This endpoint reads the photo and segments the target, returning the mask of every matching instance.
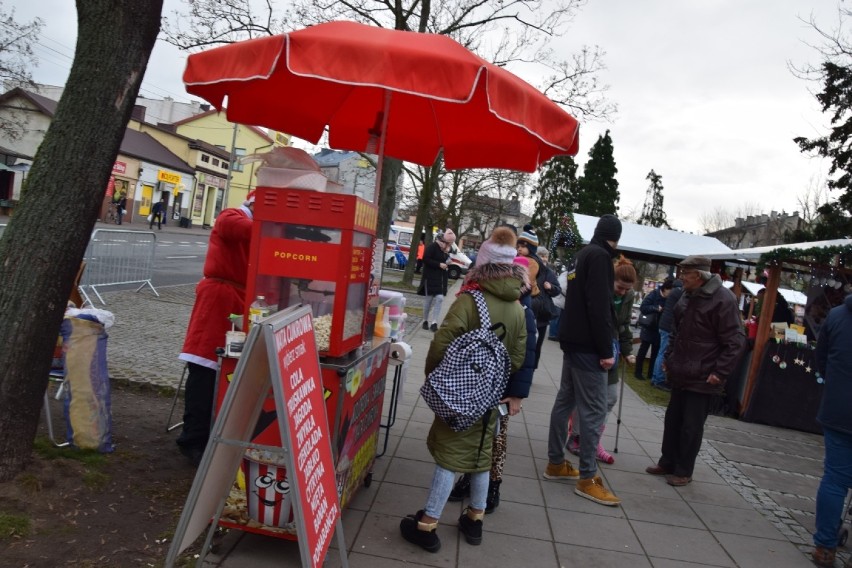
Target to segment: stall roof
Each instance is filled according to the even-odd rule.
[[[717,252],[705,254],[709,258],[717,260],[728,260],[754,264],[760,259],[761,255],[780,249],[802,250],[844,246],[852,246],[852,239],[836,239],[830,240],[767,246],[733,250],[729,250],[729,252]]]
[[[712,253],[730,253],[731,249],[715,238],[622,221],[622,235],[617,249],[629,256],[653,262],[671,264],[690,255],[701,254],[708,256]],[[589,242],[593,236],[599,217],[575,214],[575,220],[584,244]]]
[[[790,289],[782,288],[778,288],[778,293],[782,295],[789,304],[796,304],[804,306],[807,304],[807,296],[802,292]],[[748,293],[756,297],[758,291],[764,288],[764,285],[752,282],[742,281],[741,283]],[[724,284],[727,288],[731,288],[734,283],[730,281],[725,281]]]

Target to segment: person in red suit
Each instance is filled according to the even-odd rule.
[[[185,387],[185,405],[182,431],[177,441],[180,450],[195,466],[199,464],[209,438],[218,364],[216,349],[224,346],[226,333],[230,328],[229,314],[242,314],[245,308],[245,289],[248,272],[249,249],[253,220],[254,192],[250,192],[242,207],[225,209],[218,216],[210,236],[203,272],[203,278],[196,288],[196,297],[183,347],[178,358],[188,363],[188,374]]]

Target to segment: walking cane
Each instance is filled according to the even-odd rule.
[[[621,417],[622,413],[623,395],[625,379],[625,375],[626,361],[621,357],[621,374],[620,381],[621,381],[619,397],[619,405],[617,417],[617,425],[614,449],[614,453],[618,453],[618,443],[621,423],[622,423]]]

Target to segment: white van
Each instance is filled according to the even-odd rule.
[[[386,245],[385,262],[389,268],[403,268],[411,247],[413,239],[413,229],[409,227],[404,227],[392,225]],[[454,242],[450,250],[448,264],[448,278],[456,279],[467,273],[472,263],[471,259],[458,248]]]

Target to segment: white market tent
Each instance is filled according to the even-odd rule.
[[[790,289],[782,288],[778,288],[778,293],[782,295],[787,302],[792,305],[796,304],[804,306],[807,304],[807,296],[802,292]],[[742,281],[741,283],[742,287],[746,289],[751,296],[756,296],[759,291],[764,288],[764,285],[752,282]],[[726,281],[722,284],[729,288],[733,287],[734,282]]]
[[[628,257],[666,264],[674,264],[688,256],[699,254],[710,257],[710,253],[731,254],[732,250],[716,238],[638,224],[622,221],[622,235],[617,248]],[[599,217],[575,214],[574,217],[584,245],[592,239]]]

